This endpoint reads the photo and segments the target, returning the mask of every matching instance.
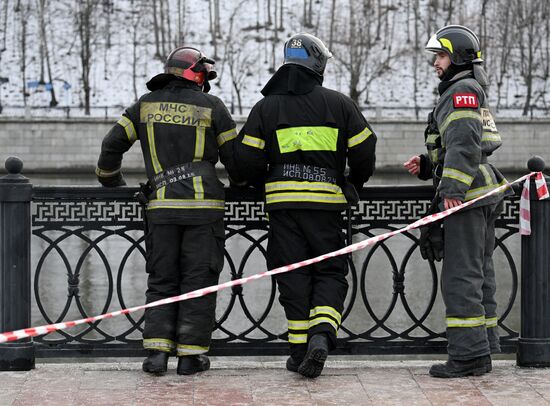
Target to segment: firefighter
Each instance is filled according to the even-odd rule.
[[[374,172],[376,136],[355,103],[348,97],[322,86],[327,61],[332,55],[322,41],[310,34],[302,33],[291,37],[284,45],[284,63],[262,89],[263,98],[253,108],[235,143],[235,159],[242,179],[265,190],[265,207],[269,217],[269,229],[267,253],[267,267],[271,269],[313,257],[342,248],[344,244],[342,211],[358,199],[357,193]],[[329,351],[335,348],[337,335],[342,319],[343,304],[348,289],[346,256],[341,256],[276,276],[276,280],[287,320],[290,355],[286,364],[287,369],[313,379],[320,375]],[[349,175],[345,176],[346,160],[350,168]]]
[[[217,284],[223,266],[224,240],[224,188],[216,174],[215,165],[219,158],[230,174],[234,170],[232,145],[237,135],[235,124],[223,102],[217,97],[207,94],[210,88],[209,81],[215,78],[214,62],[195,48],[181,47],[171,52],[166,61],[164,72],[152,78],[146,85],[150,91],[125,111],[120,119],[104,138],[96,172],[99,182],[108,187],[125,185],[121,171],[122,156],[137,140],[141,146],[148,182],[141,189],[140,195],[146,205],[146,270],[148,274],[147,303]],[[186,375],[209,369],[210,363],[207,355],[215,320],[216,294],[146,309],[143,336],[143,347],[149,351],[142,368],[145,372],[161,375],[167,371],[167,362],[170,354],[178,356],[177,374]]]
[[[506,178],[487,160],[502,143],[489,107],[486,92],[487,76],[483,67],[479,40],[471,30],[463,26],[451,25],[438,30],[427,43],[426,50],[435,54],[434,66],[440,81],[438,88],[440,97],[429,118],[425,136],[426,154],[412,157],[403,164],[409,172],[424,180],[433,178],[436,189],[435,208],[439,210],[452,208],[482,195],[506,183]],[[496,285],[492,258],[494,247],[494,223],[499,214],[505,192],[485,198],[443,220],[443,228],[438,224],[422,229],[419,243],[422,256],[430,260],[443,260],[441,279],[442,294],[446,309],[446,331],[448,342],[448,359],[446,363],[433,365],[430,370],[431,376],[447,378],[484,374],[492,370],[490,354],[500,352],[495,295]]]

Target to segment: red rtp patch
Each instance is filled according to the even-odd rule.
[[[472,93],[459,93],[461,94],[456,93],[458,94],[453,94],[453,99],[454,107],[457,108],[477,108],[478,106],[478,100],[476,94]]]

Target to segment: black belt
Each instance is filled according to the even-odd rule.
[[[300,164],[287,164],[278,164],[270,166],[270,178],[284,178],[297,179],[315,182],[322,182],[334,184],[338,184],[339,174],[336,170],[312,165]]]
[[[186,179],[198,176],[216,176],[214,165],[207,161],[199,161],[195,162],[190,162],[173,166],[153,176],[150,182],[154,192],[155,191],[170,184],[176,183]]]

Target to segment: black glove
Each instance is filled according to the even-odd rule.
[[[441,261],[444,256],[444,237],[442,223],[436,223],[431,225],[422,227],[420,229],[419,247],[422,258],[431,261]]]

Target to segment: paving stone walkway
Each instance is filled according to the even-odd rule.
[[[550,369],[521,369],[516,367],[514,361],[495,361],[493,372],[484,376],[449,380],[431,378],[427,371],[433,361],[356,361],[342,357],[328,362],[321,377],[311,380],[284,369],[284,358],[277,357],[269,361],[250,361],[232,358],[212,358],[212,370],[189,377],[175,375],[175,362],[171,361],[169,373],[162,377],[155,377],[141,372],[141,361],[119,362],[115,361],[87,363],[39,363],[34,371],[22,372],[0,372],[0,405],[118,405],[150,405],[154,406],[175,405],[426,405],[550,405]]]

